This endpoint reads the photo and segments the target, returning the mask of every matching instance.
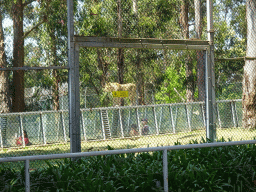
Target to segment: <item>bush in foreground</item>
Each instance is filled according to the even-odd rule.
[[[147,153],[115,155],[111,155],[83,158],[78,162],[73,162],[67,159],[53,163],[46,161],[48,167],[31,171],[31,191],[128,191],[163,191],[162,156],[162,152],[154,152],[152,153]],[[255,173],[256,149],[255,145],[242,145],[235,146],[208,148],[168,151],[168,159],[169,191],[256,191],[254,184],[255,180]],[[25,191],[25,183],[24,168],[18,171],[0,166],[0,191]],[[196,141],[191,141],[191,143],[199,143]]]

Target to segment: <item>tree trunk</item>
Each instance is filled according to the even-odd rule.
[[[124,82],[124,50],[122,49],[118,49],[118,56],[117,60],[118,68],[118,82],[119,84],[123,84]],[[121,0],[119,0],[117,1],[118,23],[118,38],[122,38],[122,23],[121,6]],[[122,98],[120,98],[120,106],[124,106],[124,99]]]
[[[53,102],[53,110],[59,111],[58,110],[60,109],[59,100],[59,77],[58,73],[56,69],[53,69],[53,81],[54,79],[53,86],[53,90],[52,94]]]
[[[108,68],[109,64],[103,59],[103,55],[102,51],[99,50],[101,49],[97,49],[97,56],[98,68],[102,71],[102,75],[100,77],[100,83],[102,88],[105,87],[106,84],[108,79]]]
[[[143,105],[144,103],[144,81],[143,66],[141,61],[141,57],[142,51],[143,50],[140,49],[136,50],[136,59],[135,63],[136,71],[136,89],[137,101],[137,105]],[[139,20],[137,0],[132,0],[133,5],[132,6],[132,10],[135,17],[135,22],[137,26],[138,24],[138,20]],[[140,37],[140,32],[138,28],[137,31],[137,37]]]
[[[141,54],[142,50],[138,50],[137,52],[136,63],[136,84],[137,82],[136,86],[137,90],[136,90],[138,97],[138,105],[143,105],[144,103],[144,76],[142,68],[141,58]]]
[[[256,127],[256,61],[255,59],[253,60],[247,60],[246,59],[244,68],[243,87],[242,106],[243,108],[243,127],[249,129],[255,129]],[[251,57],[255,58],[256,56],[256,5],[256,1],[254,0],[247,0],[246,4],[246,8],[247,30],[247,46],[246,57]]]
[[[197,59],[197,79],[198,93],[198,97],[199,101],[204,101],[205,99],[205,91],[206,93],[205,86],[205,68],[203,60],[203,51],[199,50],[200,51],[196,51]],[[195,25],[196,39],[201,39],[202,29],[202,25],[201,6],[201,0],[194,0],[195,14]]]
[[[23,28],[23,13],[24,5],[22,4],[22,0],[16,0],[16,3],[13,4],[13,30],[14,34],[13,47],[13,67],[23,67],[24,65],[24,36],[23,38],[24,33]],[[25,110],[24,93],[24,71],[20,70],[21,71],[14,71],[13,73],[13,77],[12,94],[13,92],[12,99],[12,111],[15,112],[22,112]]]
[[[186,55],[187,58],[185,62],[186,74],[186,94],[187,102],[193,102],[194,100],[194,85],[193,68],[193,64],[190,55]],[[187,0],[183,0],[181,6],[180,22],[183,35],[184,40],[185,39],[189,39],[189,28],[188,19],[189,1]]]
[[[53,105],[53,110],[57,110],[56,111],[60,109],[59,102],[59,80],[60,78],[57,70],[55,69],[54,68],[52,73],[53,77],[52,93]],[[57,66],[58,62],[57,53],[57,49],[56,45],[57,39],[54,35],[54,30],[52,29],[50,34],[51,42],[51,62],[52,60],[51,65],[56,66]]]
[[[0,74],[0,113],[6,113],[10,112],[10,108],[9,91],[8,72],[6,71],[1,71]],[[2,15],[0,11],[0,67],[3,68],[7,67],[6,56],[4,48],[4,39],[2,23]]]

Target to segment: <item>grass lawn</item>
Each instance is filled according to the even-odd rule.
[[[107,150],[107,145],[117,149],[140,148],[161,146],[174,145],[177,141],[183,144],[188,144],[192,140],[201,141],[202,137],[205,138],[205,130],[198,130],[190,132],[181,132],[176,134],[172,134],[156,135],[139,137],[119,139],[108,140],[94,141],[83,141],[81,144],[81,152]],[[30,146],[23,148],[5,148],[0,150],[0,157],[24,156],[29,155],[42,155],[47,154],[70,153],[70,142],[62,144],[51,144],[43,146]],[[233,141],[250,140],[256,137],[256,131],[252,131],[246,130],[239,128],[230,128],[226,129],[217,129],[217,138],[220,139],[223,137],[227,142],[230,138]],[[47,165],[42,161],[31,161],[31,167],[34,168]],[[5,163],[5,165],[18,168],[19,166],[23,165],[23,162],[19,162],[15,163],[11,162],[9,163]],[[52,160],[53,162],[60,160]]]

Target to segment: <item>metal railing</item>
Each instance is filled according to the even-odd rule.
[[[118,154],[139,153],[144,152],[163,151],[163,173],[164,191],[167,192],[168,190],[168,164],[167,151],[169,150],[190,149],[200,148],[213,147],[228,146],[237,145],[252,144],[256,144],[256,140],[249,140],[245,141],[241,141],[225,142],[205,143],[201,144],[177,145],[173,146],[157,147],[146,148],[128,149],[119,150],[101,151],[92,152],[70,153],[61,154],[45,155],[27,156],[19,157],[12,157],[0,158],[0,163],[6,162],[10,162],[25,161],[25,184],[26,192],[30,192],[30,176],[29,167],[30,161],[35,160],[61,159],[62,158],[72,158],[87,157],[94,156],[111,155]]]

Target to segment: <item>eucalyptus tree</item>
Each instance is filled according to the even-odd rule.
[[[216,87],[216,91],[218,99],[241,99],[242,85],[243,72],[244,60],[240,60],[235,58],[243,58],[246,54],[246,30],[247,26],[245,21],[246,15],[246,0],[223,0],[218,3],[214,4],[214,20],[215,36],[214,40],[215,54],[215,65]],[[240,91],[235,93],[238,87],[240,87]]]
[[[246,10],[247,32],[247,42],[246,59],[244,68],[243,85],[243,94],[242,98],[243,112],[243,127],[245,128],[252,129],[256,129],[256,76],[256,72],[255,74],[256,68],[256,27],[255,29],[256,23],[256,1],[254,0],[247,0],[246,3]]]
[[[33,7],[32,3],[37,1],[35,0],[13,0],[15,1],[11,2],[12,10],[10,14],[12,16],[13,22],[13,59],[12,63],[13,67],[23,67],[24,65],[24,41],[30,34],[30,33],[43,23],[46,21],[46,13],[41,13],[41,17],[38,21],[34,20],[31,22],[33,23],[31,28],[26,31],[24,31],[24,20],[26,15],[29,14],[33,14]],[[24,91],[24,71],[22,70],[13,71],[12,96],[12,111],[15,112],[21,112],[25,110]]]
[[[194,100],[194,95],[195,85],[193,73],[193,66],[192,59],[190,55],[187,55],[187,58],[185,63],[186,69],[186,88],[187,86],[186,96],[187,102],[193,102]],[[181,3],[180,21],[180,25],[182,29],[183,38],[185,39],[189,39],[190,38],[189,33],[189,11],[190,1],[188,0],[182,0]]]
[[[0,112],[2,113],[6,113],[10,112],[10,104],[9,89],[9,85],[8,72],[6,71],[1,71],[0,74]],[[3,21],[4,4],[2,3],[0,3],[0,67],[2,68],[6,68],[7,66],[7,62],[6,58],[4,38],[3,27],[2,23]]]
[[[198,100],[200,101],[204,101],[205,97],[205,72],[205,68],[203,60],[203,51],[199,50],[197,52],[196,50],[197,64],[197,78],[198,96]],[[195,19],[195,38],[198,39],[202,39],[202,31],[203,27],[202,16],[203,11],[202,10],[202,5],[201,0],[194,0]]]
[[[38,34],[38,38],[40,39],[39,43],[43,48],[46,56],[44,59],[46,66],[62,66],[67,64],[67,22],[67,4],[66,0],[53,0],[51,1],[46,1],[41,3],[40,7],[41,11],[48,13],[47,20],[41,26]],[[51,80],[47,86],[52,92],[53,110],[60,110],[60,86],[65,82],[67,82],[67,73],[60,70],[53,69],[52,71],[48,71],[50,77],[51,75]]]

